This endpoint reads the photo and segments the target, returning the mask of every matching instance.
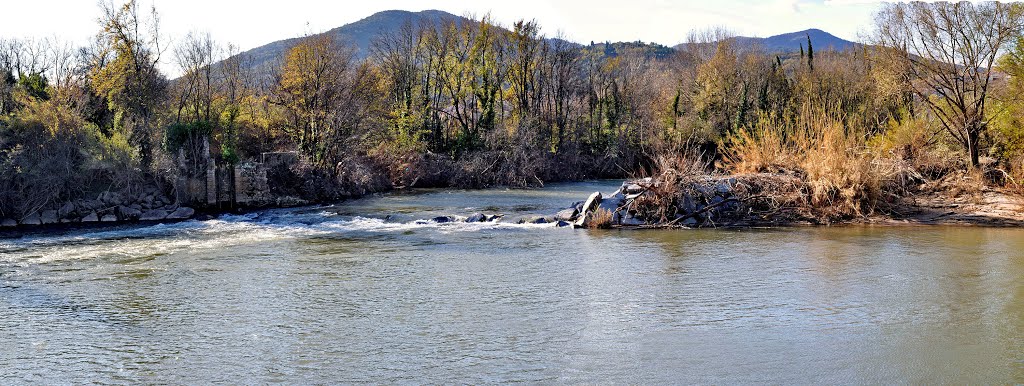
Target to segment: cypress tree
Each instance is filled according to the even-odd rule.
[[[813,71],[813,58],[814,60],[813,52],[813,48],[811,43],[811,39],[809,37],[809,33],[807,36],[807,40],[808,46],[807,44],[808,51],[807,49],[808,62],[807,62],[810,70]]]

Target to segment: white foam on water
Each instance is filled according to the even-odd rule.
[[[556,223],[534,224],[517,224],[498,221],[466,223],[461,216],[449,222],[438,222],[426,219],[403,222],[394,222],[379,218],[342,216],[331,212],[308,213],[267,211],[237,215],[223,215],[215,219],[206,221],[192,220],[175,223],[92,231],[55,236],[33,236],[9,240],[0,240],[0,261],[20,263],[40,263],[105,256],[142,256],[187,251],[201,253],[205,250],[270,241],[326,235],[371,233],[375,234],[400,233],[419,230],[445,233],[496,230],[538,230],[558,227]]]

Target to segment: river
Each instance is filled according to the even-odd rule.
[[[956,227],[859,227],[668,231],[576,230],[549,225],[514,225],[510,219],[527,214],[550,214],[596,190],[613,191],[617,182],[554,184],[539,190],[430,191],[375,196],[327,207],[280,209],[172,224],[81,229],[0,239],[0,373],[5,384],[100,383],[472,383],[810,383],[823,384],[898,383],[1024,383],[1024,230]],[[466,216],[475,212],[504,213],[507,220],[496,223],[435,223],[421,220],[441,215]]]

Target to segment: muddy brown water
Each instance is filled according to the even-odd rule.
[[[440,215],[467,216],[475,212],[504,212],[508,217],[551,213],[598,190],[614,191],[616,181],[554,185],[538,190],[433,191],[378,196],[327,207],[276,210],[164,225],[87,229],[0,239],[0,373],[5,384],[101,383],[462,383],[838,383],[1024,383],[1024,230],[950,227],[863,227],[669,231],[575,230],[543,225],[436,223],[420,221]]]

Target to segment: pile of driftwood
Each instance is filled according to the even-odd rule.
[[[578,202],[556,215],[556,219],[573,222],[576,227],[629,227],[652,228],[679,227],[765,226],[816,222],[807,201],[807,190],[803,181],[796,177],[784,174],[750,174],[729,176],[701,175],[677,176],[671,178],[643,179],[624,182],[618,190],[607,196],[595,191],[586,201]]]

